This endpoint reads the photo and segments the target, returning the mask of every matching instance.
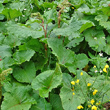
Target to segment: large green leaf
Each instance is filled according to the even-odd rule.
[[[11,56],[12,51],[11,50],[10,46],[6,45],[1,45],[0,48],[0,54],[1,58],[7,57],[8,55],[8,57]]]
[[[28,88],[25,86],[20,86],[20,84],[17,88],[17,86],[12,88],[10,92],[6,92],[4,95],[4,101],[2,102],[1,109],[4,110],[29,110],[32,104],[35,104],[36,102],[28,93]]]
[[[102,21],[106,22],[108,18],[108,16],[106,15],[97,15],[95,18],[95,20],[100,21]]]
[[[55,53],[55,57],[56,55],[58,59],[60,64],[65,65],[66,63],[70,63],[74,62],[74,52],[70,51],[69,49],[65,49],[62,44],[64,42],[60,39],[56,38],[52,38],[48,39],[48,44],[51,49],[52,47],[53,53],[54,55]],[[57,44],[57,45],[56,46],[56,44]]]
[[[74,52],[68,49],[65,49],[62,45],[62,40],[61,40],[57,38],[51,38],[49,39],[48,40],[48,44],[51,49],[52,47],[53,53],[54,55],[55,53],[55,57],[56,55],[58,59],[60,64],[61,64],[68,68],[70,72],[74,73],[74,75],[77,68],[81,69],[85,67],[88,63],[88,61],[89,61],[87,56],[85,54],[81,54],[75,55]]]
[[[54,72],[54,70],[49,70],[44,72],[40,74],[33,80],[32,84],[32,88],[36,90],[39,90],[39,95],[42,97],[48,97],[48,93],[54,88],[55,88],[59,85],[61,84],[62,79],[62,75],[59,64],[56,64],[56,68]]]
[[[8,32],[17,36],[22,37],[28,38],[26,37],[32,36],[34,38],[39,38],[43,36],[44,34],[45,33],[41,30],[43,29],[41,29],[37,31],[38,30],[33,30],[32,28],[26,27],[26,25],[21,24],[17,24],[9,23],[7,26],[7,28]]]
[[[65,110],[75,110],[78,108],[76,107],[82,104],[86,101],[87,93],[87,86],[84,80],[87,80],[85,79],[89,77],[88,76],[86,72],[83,72],[83,76],[80,76],[80,72],[82,71],[77,71],[77,75],[74,79],[69,75],[66,73],[67,74],[63,74],[63,86],[60,91],[60,95],[62,103],[62,105],[64,109]],[[79,79],[79,83],[77,84],[75,84],[74,89],[74,91],[72,90],[73,86],[71,85],[71,81],[77,81],[75,80]],[[76,95],[73,95],[73,91],[75,94]]]
[[[76,110],[77,109],[77,105],[78,106],[82,103],[83,104],[85,100],[84,101],[84,96],[79,96],[81,95],[76,93],[75,95],[71,94],[73,93],[72,89],[66,86],[64,86],[61,90],[60,95],[62,103],[64,110]]]
[[[50,102],[52,106],[52,110],[63,110],[61,100],[59,96],[60,95],[54,94],[50,94]]]
[[[95,26],[93,22],[85,20],[82,20],[83,24],[81,28],[80,29],[80,33],[81,33],[88,28],[93,27],[91,26]]]
[[[33,62],[27,62],[23,64],[22,63],[21,67],[15,67],[13,71],[13,75],[17,81],[22,82],[31,83],[34,78],[35,78],[36,72],[35,66]]]
[[[81,37],[80,36],[80,29],[82,25],[82,22],[75,18],[72,18],[70,24],[67,26],[56,29],[53,30],[53,34],[54,33],[57,35],[68,36],[70,40],[73,38]]]
[[[4,8],[3,4],[0,3],[0,11],[1,13]]]
[[[105,39],[105,35],[103,31],[100,30],[88,29],[84,32],[85,38],[85,39],[88,43],[90,47],[93,47],[91,48],[97,51],[99,51],[103,50],[106,45]]]
[[[13,55],[14,61],[17,63],[15,64],[20,64],[26,61],[29,61],[34,54],[36,52],[30,49],[26,49],[28,50],[23,50],[15,52]]]
[[[20,38],[18,36],[12,35],[8,35],[10,36],[6,36],[3,43],[7,45],[8,45],[13,48],[14,47],[19,46],[21,43]]]
[[[11,19],[19,16],[23,14],[20,12],[20,11],[15,9],[11,9],[5,8],[2,12],[1,14],[5,15],[7,18],[7,19]]]
[[[104,22],[106,21],[101,21],[99,24],[108,30],[110,30],[110,21]]]
[[[87,4],[82,4],[80,8],[78,8],[78,12],[79,11],[85,14],[90,15],[95,14],[95,9],[90,9],[89,6],[85,5]]]
[[[15,64],[20,64],[26,61],[29,61],[34,54],[36,52],[30,49],[26,49],[28,50],[23,50],[15,52],[13,55],[14,61],[17,63]]]
[[[82,42],[84,38],[85,37],[79,37],[81,38],[76,38],[70,41],[66,46],[67,47],[72,48],[70,47],[75,47],[81,43],[79,42]]]
[[[41,98],[37,99],[37,104],[33,105],[30,110],[52,110],[52,108],[51,104],[47,102],[44,98]]]

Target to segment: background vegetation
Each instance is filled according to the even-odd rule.
[[[74,110],[78,109],[89,110],[98,110],[109,109],[110,93],[110,71],[109,67],[110,63],[110,1],[108,0],[0,0],[0,74],[0,92],[1,110]]]

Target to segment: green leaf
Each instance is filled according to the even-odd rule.
[[[48,97],[48,93],[54,88],[56,88],[59,84],[60,86],[60,84],[62,80],[62,75],[59,64],[56,64],[56,68],[55,71],[51,70],[46,71],[40,74],[33,80],[32,84],[32,88],[36,90],[39,90],[39,95],[42,97]]]
[[[104,22],[105,21],[101,21],[99,24],[108,30],[110,30],[110,21]]]
[[[51,49],[52,47],[53,53],[54,55],[55,53],[55,57],[56,55],[58,59],[60,64],[65,65],[66,63],[70,63],[74,62],[74,52],[69,50],[70,49],[65,49],[62,44],[62,40],[57,38],[49,38],[48,40],[48,44]],[[57,45],[56,46],[56,44],[57,44]]]
[[[7,18],[8,19],[12,19],[21,15],[23,14],[18,10],[14,9],[11,9],[5,8],[2,12],[1,14],[5,15]]]
[[[0,3],[0,14],[4,8],[3,4]]]
[[[37,54],[35,55],[34,55],[33,59],[35,64],[36,70],[37,71],[38,70],[42,70],[42,69],[47,62],[48,60],[49,59],[45,58],[45,56],[41,54]]]
[[[75,110],[78,108],[76,107],[82,104],[86,101],[87,95],[87,85],[84,80],[87,80],[85,79],[89,77],[88,76],[87,73],[81,70],[78,70],[76,74],[76,77],[73,79],[70,75],[66,74],[62,74],[64,75],[63,78],[63,86],[60,91],[60,95],[62,103],[62,105],[64,109],[65,110]],[[71,81],[77,81],[75,80],[79,79],[79,83],[74,85],[74,91],[72,90],[73,86],[72,84],[71,86]],[[80,72],[83,72],[83,76],[80,75]],[[73,91],[75,94],[76,95],[73,95]]]
[[[91,28],[89,27],[95,26],[93,22],[85,20],[81,22],[83,22],[82,28],[81,26],[80,30],[80,34],[81,33],[88,28]]]
[[[78,7],[86,1],[83,0],[76,0],[78,1],[74,0],[70,0],[74,7],[75,5],[76,9]]]
[[[52,47],[53,53],[54,55],[55,53],[55,57],[56,55],[58,59],[60,64],[61,64],[68,68],[70,72],[74,73],[74,75],[77,68],[81,69],[85,67],[88,63],[88,61],[89,61],[87,56],[85,54],[81,54],[75,55],[74,52],[68,49],[65,49],[62,45],[62,40],[61,40],[57,38],[51,38],[49,39],[48,40],[48,44],[51,49]]]
[[[52,105],[51,107],[50,103],[48,103],[44,98],[40,98],[38,99],[37,100],[37,104],[32,106],[30,110],[52,110]]]
[[[100,21],[106,22],[108,18],[108,16],[106,15],[97,15],[95,18],[95,20]]]
[[[77,19],[73,17],[71,20],[69,25],[65,27],[57,28],[59,29],[54,29],[53,32],[54,33],[57,35],[68,36],[70,41],[73,37],[74,38],[80,37],[80,29],[82,25],[82,22]]]
[[[50,94],[50,103],[52,106],[52,110],[63,110],[61,100],[59,96],[60,95],[54,94]]]
[[[64,86],[67,86],[71,88],[71,83],[70,83],[73,79],[70,74],[66,73],[63,73],[63,80],[62,81]]]
[[[77,94],[77,91],[75,95],[71,94],[73,93],[72,89],[66,86],[65,86],[63,87],[62,88],[60,94],[61,99],[64,110],[76,110],[77,109],[77,105],[78,106],[82,103],[83,105],[84,101],[85,103],[84,96],[80,96],[80,94]]]
[[[72,48],[70,47],[75,47],[81,43],[79,42],[82,42],[84,38],[85,37],[79,37],[81,38],[76,38],[70,41],[66,46],[67,47]]]
[[[49,23],[52,22],[52,20],[55,20],[56,14],[57,16],[56,9],[52,9],[50,10],[45,12],[44,15],[45,21],[47,25]]]
[[[4,15],[0,14],[0,20],[3,20],[4,19]]]
[[[31,39],[30,41],[26,43],[26,46],[31,49],[37,52],[42,53],[42,51],[45,51],[43,50],[44,48],[41,42],[40,43],[38,39]]]
[[[5,26],[6,22],[0,22],[0,32],[2,32],[2,33],[6,31],[6,27]]]
[[[29,110],[32,104],[35,104],[37,102],[28,94],[27,87],[25,86],[20,86],[20,85],[17,87],[13,87],[12,91],[11,89],[11,94],[10,92],[6,92],[4,95],[4,101],[2,102],[1,109],[4,110]]]
[[[32,36],[34,38],[39,38],[43,36],[44,34],[45,33],[41,30],[36,31],[38,30],[34,30],[28,27],[25,26],[27,25],[19,24],[15,24],[9,23],[7,26],[7,28],[8,32],[17,36],[20,36],[22,39],[22,37],[26,38],[30,36]]]
[[[1,58],[12,56],[11,55],[12,52],[10,46],[6,45],[1,45],[0,48],[0,54]]]
[[[29,61],[34,54],[36,52],[30,49],[26,49],[28,50],[23,50],[15,52],[13,55],[14,61],[17,63],[15,64],[20,64],[26,61]]]
[[[3,66],[4,68],[8,68],[16,63],[13,58],[12,59],[10,55],[8,58],[8,56],[4,58],[3,61]]]
[[[105,15],[110,16],[110,10],[109,12],[110,8],[108,5],[109,3],[108,4],[100,9]]]
[[[80,8],[78,8],[78,12],[79,11],[85,14],[91,15],[96,13],[95,10],[96,9],[91,9],[86,5],[88,4],[82,4]]]
[[[19,66],[14,68],[13,73],[14,78],[18,81],[21,82],[31,83],[34,78],[35,78],[36,72],[35,66],[33,62],[27,62],[23,64],[22,64],[20,68]]]
[[[21,41],[19,37],[14,35],[8,35],[10,36],[6,36],[4,40],[4,42],[7,46],[8,45],[13,48],[14,47],[19,46],[21,43]]]
[[[0,35],[0,45],[4,44],[3,43],[3,41],[5,37],[1,32]]]
[[[110,54],[110,44],[106,44],[105,49],[104,47],[105,53],[107,53],[109,56]]]
[[[103,31],[99,30],[92,29],[88,29],[84,32],[85,38],[85,39],[88,43],[91,48],[92,46],[92,50],[93,48],[94,50],[99,51],[103,50],[106,45],[105,39],[105,35]]]

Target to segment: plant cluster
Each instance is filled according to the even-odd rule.
[[[0,0],[0,96],[1,110],[80,110],[98,110],[109,109],[110,95],[110,29],[110,0]]]

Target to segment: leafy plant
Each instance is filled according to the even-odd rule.
[[[78,109],[87,110],[94,110],[109,109],[108,105],[110,100],[110,80],[110,68],[109,70],[110,62],[110,1],[106,0],[101,1],[99,0],[56,0],[58,1],[52,0],[1,0],[0,3],[0,92],[1,110],[74,110]]]

